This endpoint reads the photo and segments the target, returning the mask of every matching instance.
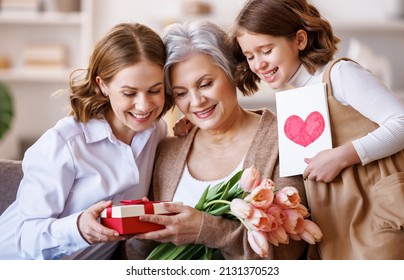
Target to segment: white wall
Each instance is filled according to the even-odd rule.
[[[319,9],[321,14],[326,18],[332,22],[338,20],[348,21],[362,19],[366,20],[371,19],[380,19],[386,17],[386,4],[389,0],[346,0],[311,0],[310,2]]]
[[[369,47],[374,54],[385,58],[391,63],[391,89],[397,93],[404,97],[404,56],[402,52],[404,48],[404,0],[340,0],[336,1],[330,0],[311,0],[323,16],[328,19],[333,26],[336,34],[341,40],[339,47],[339,56],[345,56],[349,49],[350,43],[350,39],[354,38]],[[395,14],[401,10],[401,16],[400,18],[392,14],[392,6]],[[394,3],[401,5],[401,9],[394,8]]]
[[[398,0],[310,0],[333,25],[338,36],[342,39],[339,56],[345,55],[348,49],[349,39],[354,37],[369,45],[378,54],[387,57],[392,64],[393,70],[393,81],[392,88],[396,91],[404,91],[404,56],[401,52],[404,48],[404,20],[391,19],[388,15],[387,10],[389,2]],[[183,4],[192,0],[94,0],[93,15],[93,24],[94,40],[96,41],[114,25],[120,22],[139,22],[147,25],[158,31],[167,23],[185,18],[182,8]],[[23,95],[17,96],[20,105],[19,110],[24,112],[24,119],[32,119],[31,123],[25,127],[18,127],[18,131],[23,131],[25,136],[37,137],[54,124],[58,118],[66,114],[65,101],[53,98],[48,100],[51,110],[42,108],[43,100],[47,99],[47,95],[59,86],[55,84],[45,88],[36,87],[24,89],[27,93]],[[213,14],[208,18],[225,27],[229,26],[233,21],[237,13],[241,8],[245,0],[199,0],[211,3],[213,7]],[[255,97],[240,97],[241,102],[247,107],[269,107],[274,109],[274,93],[266,86],[262,86],[261,90]],[[21,137],[21,134],[11,133],[0,143],[0,157],[15,157],[17,144]],[[375,29],[365,27],[368,25],[375,27]],[[23,116],[17,116],[16,120],[20,120]],[[39,95],[33,92],[41,92]]]
[[[157,29],[167,20],[183,18],[182,5],[187,2],[191,2],[191,0],[97,0],[94,9],[94,25],[95,39],[99,38],[110,28],[116,23],[124,21],[137,21],[148,25]],[[375,21],[388,18],[388,3],[395,0],[327,0],[311,0],[311,2],[319,9],[323,16],[332,22],[348,22],[362,20],[367,20]],[[242,6],[245,0],[199,0],[202,2],[211,3],[214,7],[213,17],[219,24],[224,23],[231,23],[235,16]]]
[[[377,55],[386,56],[392,64],[393,74],[391,87],[398,92],[404,90],[404,57],[401,52],[404,47],[404,20],[398,21],[388,15],[389,3],[400,0],[325,0],[310,0],[320,10],[321,14],[333,24],[336,34],[343,40],[340,44],[338,56],[346,56],[350,39],[354,37],[371,47]],[[165,23],[175,20],[181,20],[185,18],[182,9],[182,5],[190,0],[115,0],[96,0],[94,23],[95,40],[99,38],[116,23],[124,21],[137,21],[148,25],[157,30],[161,30]],[[229,26],[246,0],[200,0],[204,2],[211,3],[214,8],[213,15],[209,18],[224,27]],[[400,27],[391,30],[388,23],[396,21]],[[362,27],[367,25],[379,26],[377,30]]]
[[[117,23],[127,21],[131,22],[136,21],[147,25],[157,30],[163,27],[165,23],[175,20],[179,20],[184,19],[183,4],[191,1],[187,0],[96,0],[96,4],[94,8],[94,24],[95,38],[99,38],[110,28]],[[203,2],[212,4],[213,12],[211,17],[219,24],[226,24],[231,23],[237,12],[241,7],[245,0],[202,0]]]

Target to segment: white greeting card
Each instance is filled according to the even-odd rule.
[[[319,152],[323,150],[332,148],[332,142],[325,83],[287,90],[276,93],[276,104],[278,120],[279,147],[280,165],[280,176],[285,177],[295,175],[302,174],[307,165],[304,161],[304,158],[311,158]]]

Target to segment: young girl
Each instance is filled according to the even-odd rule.
[[[334,148],[320,152],[312,158],[305,160],[307,167],[302,175],[306,179],[306,189],[313,219],[323,231],[324,237],[319,246],[319,257],[326,259],[404,259],[404,253],[404,122],[404,104],[370,72],[352,61],[339,61],[332,67],[330,75],[332,96],[328,98]],[[238,71],[236,75],[251,93],[256,92],[258,80],[266,82],[274,89],[280,89],[287,84],[296,87],[301,87],[321,83],[324,74],[337,49],[338,38],[334,36],[331,25],[322,18],[317,9],[305,0],[249,0],[237,16],[232,34],[235,45],[235,54],[239,61]]]
[[[170,96],[165,96],[163,67],[166,59],[165,47],[159,35],[147,27],[139,24],[119,24],[97,43],[87,68],[83,75],[71,80],[70,95],[71,115],[59,121],[56,126],[48,130],[26,153],[23,160],[24,176],[20,184],[16,201],[0,216],[0,259],[109,259],[120,241],[127,238],[103,226],[98,222],[99,214],[107,207],[122,200],[141,198],[148,194],[155,151],[158,144],[167,134],[166,125],[160,118],[171,106]]]

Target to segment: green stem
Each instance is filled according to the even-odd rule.
[[[203,207],[207,207],[213,204],[217,203],[221,203],[229,205],[231,204],[231,202],[226,200],[214,200],[209,202]],[[230,214],[236,217],[245,227],[249,232],[251,230],[248,226],[243,219],[240,218],[235,215],[230,211],[229,211],[225,213]]]
[[[231,211],[228,211],[227,214],[230,214],[236,217],[245,227],[248,231],[252,231],[251,230],[245,222],[244,219],[242,219],[233,214]]]
[[[226,204],[230,205],[232,203],[226,200],[214,200],[209,202],[205,205],[203,206],[206,207],[207,207],[213,204],[220,203]]]

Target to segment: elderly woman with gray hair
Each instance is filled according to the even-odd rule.
[[[212,22],[198,21],[184,24],[175,24],[168,27],[163,38],[167,52],[167,60],[165,66],[166,87],[179,109],[195,127],[184,137],[169,137],[162,141],[157,150],[150,199],[162,201],[182,201],[185,205],[174,205],[165,207],[174,214],[170,216],[148,215],[141,216],[141,220],[165,225],[165,229],[136,235],[126,243],[127,256],[131,259],[144,259],[159,242],[171,242],[177,245],[194,244],[202,244],[210,248],[218,249],[224,259],[261,259],[250,247],[247,238],[247,230],[240,222],[202,212],[194,208],[206,187],[227,180],[242,169],[254,165],[262,175],[272,179],[279,190],[287,185],[294,186],[299,190],[304,204],[306,204],[302,176],[279,178],[277,122],[275,114],[266,109],[254,112],[243,109],[237,99],[237,83],[233,74],[236,67],[226,33]],[[297,259],[302,257],[306,247],[304,242],[291,240],[288,245],[270,246],[267,259]],[[243,86],[245,96],[251,94],[252,90],[248,93]]]

